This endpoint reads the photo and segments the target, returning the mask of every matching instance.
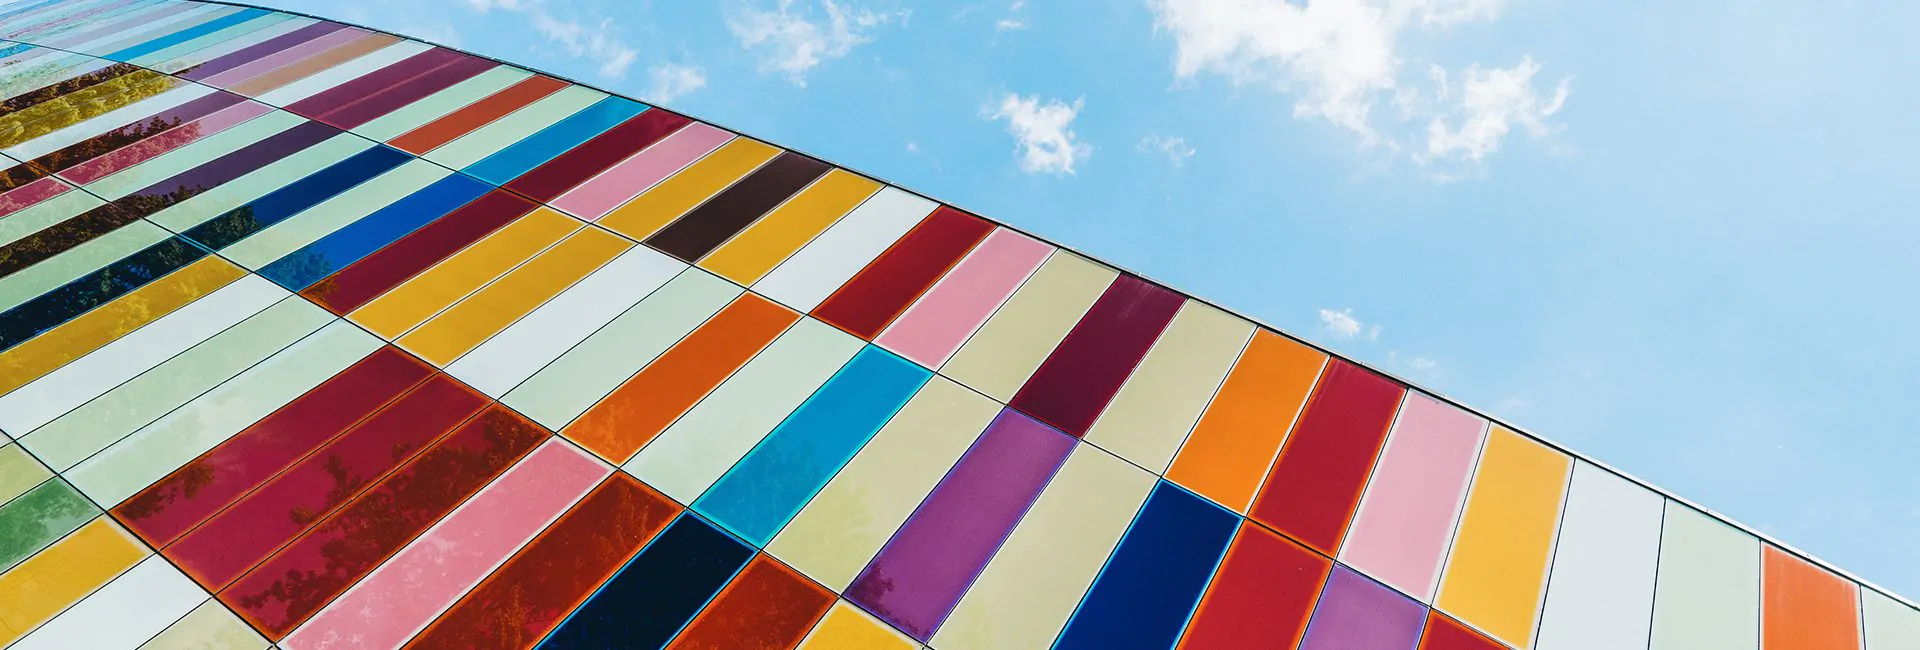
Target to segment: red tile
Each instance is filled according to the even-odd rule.
[[[1405,390],[1398,383],[1347,362],[1331,359],[1259,493],[1249,516],[1329,556],[1338,551]]]
[[[405,646],[420,649],[455,648],[526,649],[541,639],[673,520],[681,509],[672,501],[626,474],[616,472]]]
[[[914,301],[993,230],[993,224],[942,205],[812,312],[815,317],[869,340],[876,336]]]
[[[1446,616],[1430,611],[1428,616],[1425,630],[1417,650],[1506,650],[1505,646],[1469,629],[1462,624]]]
[[[428,376],[433,369],[408,354],[387,346],[347,369],[116,507],[113,514],[132,531],[157,547],[171,545],[180,535],[352,426]]]
[[[551,434],[496,403],[449,435],[441,439],[316,527],[219,593],[219,599],[277,642],[401,548],[548,438]]]
[[[1204,650],[1214,648],[1293,648],[1300,642],[1332,565],[1331,561],[1251,522],[1244,522],[1179,645],[1182,649]]]

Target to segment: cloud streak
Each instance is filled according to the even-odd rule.
[[[1042,101],[1038,95],[1023,97],[1015,93],[1007,93],[990,112],[983,111],[988,119],[1006,122],[1006,129],[1016,140],[1015,154],[1022,171],[1033,174],[1073,175],[1077,165],[1085,161],[1092,153],[1092,148],[1078,137],[1071,127],[1084,105],[1084,97],[1068,104],[1056,99]]]

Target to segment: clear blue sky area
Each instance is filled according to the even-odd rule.
[[[822,156],[1069,244],[1442,391],[1724,513],[1903,594],[1920,594],[1920,568],[1907,549],[1920,531],[1920,441],[1912,434],[1920,355],[1915,337],[1920,135],[1912,62],[1920,60],[1920,3],[1717,0],[1684,3],[1539,0],[1036,0],[1032,2],[502,0],[281,0],[269,3],[425,37],[589,81]]]

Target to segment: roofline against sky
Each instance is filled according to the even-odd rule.
[[[868,172],[835,162],[828,158],[703,117],[680,111],[656,102],[525,64],[442,44],[435,41],[340,19],[305,12],[224,0],[193,0],[197,2],[259,9],[331,22],[417,41],[505,65],[528,70],[611,95],[630,98],[656,108],[661,108],[734,133],[805,155],[885,185],[943,205],[953,206],[1000,226],[1073,253],[1094,262],[1143,279],[1268,330],[1327,355],[1390,378],[1405,386],[1486,420],[1491,423],[1528,437],[1564,454],[1602,469],[1673,501],[1703,513],[1791,554],[1912,608],[1920,609],[1920,604],[1724,514],[1695,502],[1531,430],[1518,426],[1388,370],[1348,356],[1291,333],[1266,321],[1081,250],[1039,235],[1020,227]]]

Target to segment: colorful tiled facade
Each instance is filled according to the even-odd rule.
[[[622,96],[397,35],[263,9],[177,0],[17,0],[0,11],[0,541],[0,646],[24,648],[939,648],[1910,650],[1920,647],[1920,614],[1900,600],[1596,464],[1369,369],[1127,272],[849,170]]]

